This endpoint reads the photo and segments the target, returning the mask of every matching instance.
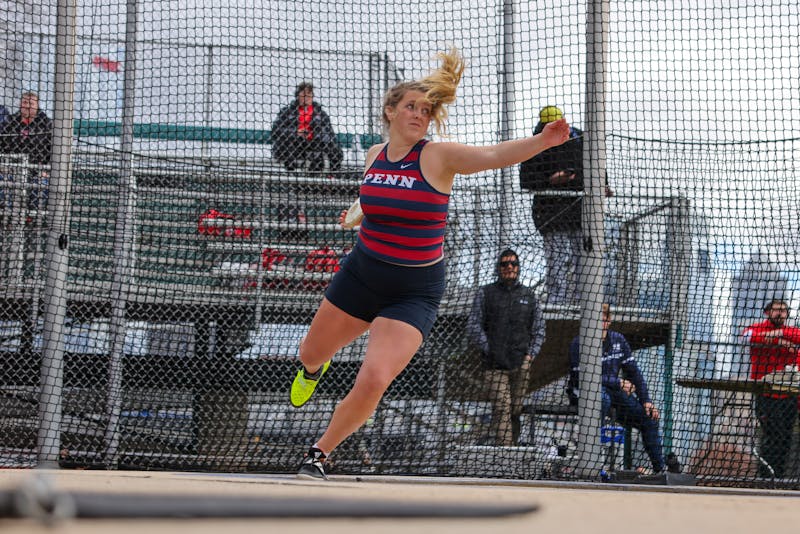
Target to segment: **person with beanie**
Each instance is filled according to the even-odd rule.
[[[580,275],[582,246],[582,198],[584,187],[583,158],[583,131],[571,126],[568,142],[540,153],[520,164],[520,183],[522,188],[534,192],[533,217],[535,226],[542,236],[546,266],[547,305],[574,305],[579,302],[578,283]],[[563,118],[563,112],[557,106],[546,106],[539,112],[539,121],[534,130],[534,134],[541,132],[547,124]]]

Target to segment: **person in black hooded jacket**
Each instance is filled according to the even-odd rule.
[[[545,338],[545,324],[537,297],[532,289],[521,284],[518,279],[520,270],[518,254],[513,250],[507,248],[500,255],[497,265],[498,280],[479,289],[475,297],[467,326],[468,337],[480,352],[484,375],[492,405],[492,418],[490,433],[496,445],[509,446],[516,444],[520,433],[520,418],[523,400],[527,392],[532,361],[538,355]]]
[[[327,157],[330,171],[339,171],[343,158],[343,153],[335,134],[329,117],[320,104],[313,101],[314,91],[313,85],[308,82],[301,82],[295,90],[295,100],[288,106],[281,110],[273,124],[271,133],[274,157],[290,171],[308,162],[308,171],[322,171]]]
[[[39,107],[39,96],[33,92],[24,92],[20,100],[20,111],[7,117],[0,130],[0,152],[12,154],[24,154],[28,156],[28,162],[35,166],[45,166],[50,164],[52,152],[53,132],[53,122]],[[49,174],[48,170],[31,167],[28,173],[29,186],[27,204],[28,209],[46,208],[48,196],[48,188]],[[6,191],[0,191],[0,205],[6,206]],[[5,177],[5,180],[12,181],[12,177]]]
[[[9,115],[3,123],[0,135],[2,140],[2,151],[6,153],[27,154],[30,163],[40,165],[46,165],[50,163],[52,148],[53,122],[39,107],[39,99],[37,93],[27,92],[22,95],[19,112]]]

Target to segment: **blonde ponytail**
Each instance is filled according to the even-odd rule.
[[[426,92],[426,99],[432,106],[432,119],[436,126],[437,133],[444,134],[446,130],[446,121],[448,114],[446,106],[456,101],[456,90],[459,84],[465,68],[464,62],[457,49],[452,48],[448,53],[442,52],[437,56],[441,61],[441,66],[419,82],[424,86],[428,88]]]
[[[425,94],[425,98],[431,105],[431,118],[435,125],[437,133],[441,135],[446,135],[446,121],[448,114],[445,106],[454,102],[456,98],[456,90],[461,80],[465,67],[463,59],[456,48],[451,48],[450,52],[440,52],[437,56],[441,61],[440,66],[426,77],[416,81],[402,82],[390,89],[385,95],[382,116],[384,124],[388,129],[389,121],[385,111],[387,107],[394,108],[408,91],[418,91]]]

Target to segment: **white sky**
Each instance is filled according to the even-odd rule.
[[[621,0],[610,2],[610,21],[607,119],[611,124],[610,132],[639,137],[690,140],[774,139],[800,134],[800,8],[795,0]],[[379,2],[363,0],[305,2],[237,0],[139,0],[140,38],[204,45],[208,44],[356,52],[387,52],[412,78],[425,73],[435,52],[451,43],[463,49],[470,65],[461,92],[488,95],[486,81],[495,77],[501,62],[502,0],[478,1]],[[585,70],[585,1],[516,0],[514,24],[517,130],[527,131],[541,102],[559,102],[576,124],[583,123],[583,77]],[[79,7],[81,36],[96,39],[121,39],[124,35],[124,0],[82,0]],[[23,19],[30,30],[40,30],[33,21],[43,21],[45,31],[53,32],[55,8],[33,0],[1,0],[0,9],[10,28],[12,19]],[[467,108],[475,119],[475,101],[460,101],[453,113]],[[348,73],[338,72],[346,81]]]
[[[620,157],[609,161],[609,173],[616,191],[653,196],[685,195],[712,221],[711,238],[721,243],[756,242],[794,262],[797,250],[798,174],[798,143],[775,140],[800,138],[800,12],[797,0],[620,0],[610,2],[606,114],[608,142]],[[140,22],[144,69],[163,69],[155,76],[140,76],[139,83],[151,100],[138,111],[143,122],[156,121],[196,123],[201,117],[205,86],[202,77],[208,44],[236,47],[216,50],[213,120],[215,125],[268,129],[275,112],[290,99],[293,88],[302,78],[312,77],[338,131],[365,131],[366,82],[364,72],[354,60],[332,62],[329,55],[267,51],[257,52],[256,47],[387,53],[407,77],[419,77],[431,67],[433,54],[452,43],[462,49],[469,64],[457,104],[452,108],[450,129],[456,140],[484,143],[498,139],[499,73],[502,69],[502,0],[380,2],[361,0],[308,2],[236,0],[140,0]],[[541,105],[558,104],[576,126],[584,125],[586,3],[579,0],[515,1],[512,113],[510,118],[515,136],[531,131]],[[80,36],[103,44],[108,54],[120,54],[114,41],[124,37],[124,0],[84,0],[80,1]],[[3,1],[0,6],[4,21],[23,20],[26,28],[37,31],[37,19],[51,33],[55,9],[30,0]],[[623,142],[613,135],[646,139],[646,144]],[[710,141],[728,143],[748,141],[754,144],[691,145]],[[172,43],[170,47],[147,45],[153,39]],[[752,216],[772,212],[780,217]]]

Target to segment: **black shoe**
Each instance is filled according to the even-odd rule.
[[[296,477],[300,479],[315,480],[328,480],[323,467],[326,456],[320,449],[313,447],[312,446],[306,454],[300,466]]]
[[[675,454],[670,452],[666,457],[666,468],[667,472],[674,473],[681,473],[682,467]]]

